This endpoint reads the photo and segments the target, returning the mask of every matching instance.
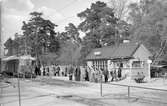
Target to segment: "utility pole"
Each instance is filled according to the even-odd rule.
[[[18,76],[17,81],[18,79],[18,94],[19,102],[19,106],[21,106],[21,97],[20,84],[19,74],[20,70],[20,57],[19,59],[18,62],[19,60],[18,69],[18,73],[17,71]],[[17,57],[19,57],[18,48],[17,49]]]
[[[2,57],[3,53],[2,52],[3,47],[2,49],[2,43],[1,39],[2,35],[2,30],[1,29],[2,27],[0,27],[0,60]],[[1,1],[0,3],[0,13],[1,13],[2,13],[1,10],[2,10],[1,6],[3,5],[1,5],[2,3]],[[2,66],[1,60],[0,61],[0,73],[2,70],[1,64]],[[1,26],[1,20],[0,21],[0,26]],[[0,19],[1,18],[1,14],[0,15]]]
[[[25,55],[27,55],[27,35],[25,35]]]
[[[38,45],[38,32],[39,28],[36,26],[35,39],[36,40],[35,51],[37,62],[36,62],[38,66],[39,57],[38,59],[38,49],[37,51],[38,47],[37,49]]]
[[[119,45],[119,30],[116,24],[115,29],[115,40],[114,38],[115,42],[114,40],[115,46],[117,46]]]
[[[166,49],[167,41],[167,37],[163,37],[162,40],[163,38],[161,47],[158,53],[157,52],[157,56],[156,54],[153,60],[152,64],[155,64],[157,59],[159,58],[157,57],[160,57],[164,52],[165,47]]]
[[[98,67],[98,71],[100,71],[100,96],[103,96],[102,91],[103,90],[102,87],[103,89],[102,85],[103,87],[102,82],[102,72]],[[98,58],[95,58],[99,55],[101,55],[101,52],[94,52],[95,60],[96,62],[97,60],[96,59]],[[98,66],[98,65],[97,64],[97,66]],[[95,66],[95,68],[96,68],[96,67]],[[97,70],[96,69],[96,71],[97,71]]]

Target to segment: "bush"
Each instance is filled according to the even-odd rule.
[[[138,74],[135,79],[134,77],[134,80],[138,83],[143,83],[144,81],[145,76],[143,75]]]
[[[19,78],[23,78],[23,74],[21,73],[18,74],[16,71],[14,74],[13,72],[13,76],[17,78],[18,78],[19,75]]]
[[[9,78],[13,76],[13,73],[12,72],[4,71],[0,74],[4,77]]]
[[[25,78],[31,78],[32,75],[32,78],[36,78],[36,75],[32,73],[28,72],[25,72]]]

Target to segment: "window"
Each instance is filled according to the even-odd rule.
[[[124,62],[123,67],[125,68],[129,68],[130,66],[131,65],[127,62]]]
[[[134,68],[143,68],[144,65],[142,61],[133,61],[132,66]]]
[[[97,67],[98,68],[104,68],[102,69],[106,68],[107,70],[107,60],[94,60],[93,62],[93,66]]]

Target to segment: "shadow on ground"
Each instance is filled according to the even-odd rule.
[[[70,81],[66,80],[68,81],[64,80],[54,79],[47,79],[43,78],[43,79],[38,80],[40,79],[33,80],[36,82],[42,82],[44,84],[54,85],[58,86],[69,87],[85,87],[89,86],[87,83]]]

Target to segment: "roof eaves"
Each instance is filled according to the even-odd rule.
[[[130,56],[133,57],[133,56],[137,50],[140,46],[142,44],[137,44],[136,48],[134,50]]]

